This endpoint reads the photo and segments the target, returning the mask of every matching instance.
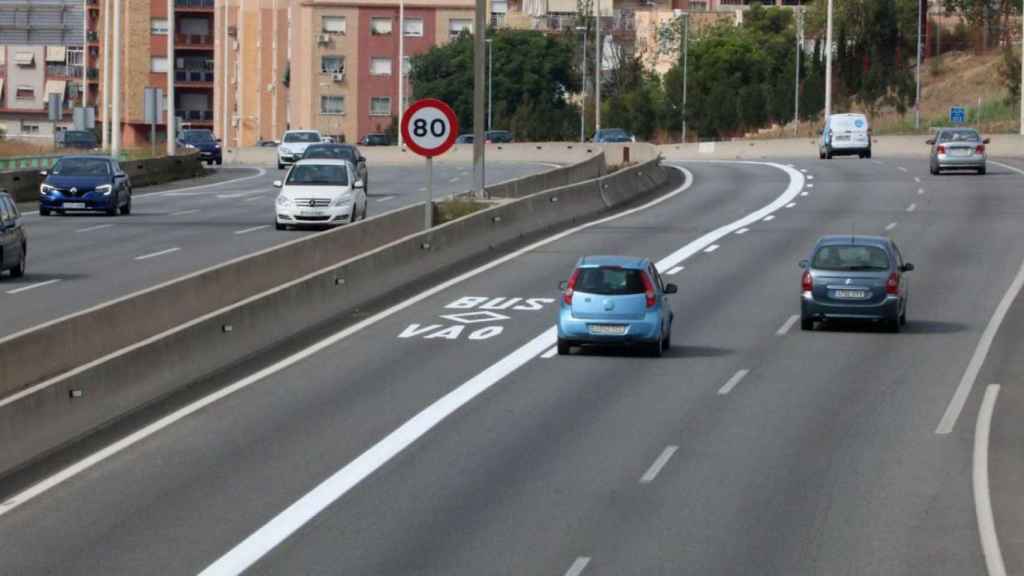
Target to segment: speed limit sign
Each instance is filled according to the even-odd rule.
[[[401,127],[403,139],[407,146],[416,154],[430,158],[441,155],[450,149],[454,144],[458,134],[458,125],[457,118],[453,110],[445,103],[436,99],[428,98],[416,102],[410,106],[403,116]]]

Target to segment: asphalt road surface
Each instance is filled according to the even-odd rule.
[[[685,163],[693,179],[656,204],[524,250],[489,268],[358,320],[318,354],[291,347],[153,411],[133,427],[169,417],[78,471],[54,478],[49,473],[94,451],[89,441],[55,464],[0,484],[0,574],[249,573],[258,574],[606,574],[850,574],[986,575],[978,496],[990,496],[1008,574],[1024,573],[1022,542],[1020,342],[1024,316],[1012,290],[1024,259],[1022,174],[994,165],[987,176],[929,176],[926,161],[803,160],[788,167],[748,163]],[[599,253],[649,255],[678,287],[672,350],[661,360],[612,351],[553,356],[557,287],[580,255]],[[800,261],[821,234],[850,232],[893,235],[917,270],[910,275],[909,326],[901,335],[850,324],[803,333],[793,319],[799,310]],[[991,482],[977,487],[978,415],[984,412],[983,396],[994,410],[989,447]],[[204,394],[275,361],[273,373],[215,401]],[[994,404],[988,384],[1002,385]]]
[[[251,168],[226,168],[207,178],[156,188],[136,189],[131,217],[110,217],[98,214],[41,217],[25,208],[29,256],[28,272],[22,279],[0,277],[0,336],[7,335],[159,283],[266,248],[316,231],[276,231],[273,225],[274,203],[277,193],[271,182],[283,178],[284,172]],[[371,166],[368,194],[368,217],[425,200],[424,168],[417,166]],[[435,168],[435,197],[472,188],[472,165],[443,163]],[[552,168],[543,164],[488,164],[488,182],[497,182]]]

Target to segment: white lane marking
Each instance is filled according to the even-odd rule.
[[[801,172],[805,174],[809,171],[806,169],[800,169],[800,173]]]
[[[796,206],[796,204],[795,202],[791,202],[784,207],[788,208],[792,208]]]
[[[218,194],[216,197],[220,199],[233,199],[242,197],[248,195],[245,193],[236,193],[232,194]]]
[[[920,184],[921,182],[920,178],[919,177],[915,177],[914,179],[915,183]]]
[[[256,231],[265,229],[270,228],[270,225],[262,225],[254,227],[240,230],[234,232],[235,235],[242,235],[251,233]]]
[[[899,166],[896,168],[902,172],[907,173],[908,171],[905,167],[901,166]]]
[[[557,343],[557,327],[553,326],[526,344],[426,408],[290,506],[207,567],[200,575],[231,575],[243,572],[322,511],[460,407],[533,358]],[[773,202],[748,216],[719,228],[689,243],[655,264],[660,271],[674,266],[705,248],[712,242],[747,224],[764,217],[768,212],[779,209],[802,189],[802,175],[796,171],[774,163],[742,162],[748,164],[777,167],[791,176],[787,190]],[[464,278],[478,274],[541,244],[547,244],[579,230],[622,216],[620,214],[566,231],[463,275],[366,320],[375,322],[381,316],[414,300],[418,301]],[[352,333],[359,324],[295,354],[305,358],[341,340],[341,334]],[[688,182],[668,195],[632,210],[643,209],[684,191],[692,182],[692,175],[684,170]],[[289,361],[287,359],[263,370],[279,370],[276,366]]]
[[[579,231],[604,224],[658,205],[688,190],[694,182],[693,174],[683,167],[677,167],[686,177],[683,186],[640,206],[555,234],[435,286],[357,323],[283,359],[224,388],[200,399],[65,468],[53,475],[33,485],[6,501],[0,503],[0,517],[12,510],[156,433],[236,392],[307,359],[360,331],[468,279],[472,278],[546,245],[556,242]],[[214,311],[184,324],[129,346],[118,352],[93,361],[66,373],[6,397],[0,399],[0,408],[18,401],[86,370],[208,320],[226,311],[240,307],[267,295],[284,290],[324,272],[320,269],[269,291],[255,295],[226,308]]]
[[[427,190],[427,188],[426,187],[422,187],[418,189],[418,192],[426,192]]]
[[[31,284],[19,288],[6,291],[6,294],[12,295],[17,294],[60,282],[60,279],[51,279],[53,280],[44,281]]]
[[[878,165],[884,165],[884,162],[877,160],[873,160],[874,163]]]
[[[747,369],[741,369],[734,374],[718,391],[718,395],[726,395],[748,375],[750,371]]]
[[[451,183],[455,183],[459,181],[460,179],[460,177],[456,177],[449,179],[450,184]]]
[[[242,201],[245,202],[253,202],[265,199],[267,199],[267,197],[263,195],[254,195]]]
[[[719,249],[720,245],[714,244],[707,247],[703,250],[706,253],[712,253]]]
[[[813,189],[815,187],[814,184],[810,183],[807,183],[805,187],[809,189]]]
[[[83,233],[104,229],[109,228],[114,226],[114,224],[103,224],[76,230],[76,232]]]
[[[665,273],[668,275],[675,275],[684,270],[686,268],[683,266],[677,266],[670,269]]]
[[[678,449],[678,446],[671,445],[666,447],[641,477],[639,482],[642,484],[648,484],[655,480],[657,476]]]
[[[945,435],[951,433],[961,412],[982,367],[997,333],[1005,317],[1024,284],[1024,261],[1017,274],[995,310],[981,337],[957,388],[935,432],[940,435]]]
[[[763,218],[764,223],[765,222],[769,222],[775,219],[775,216],[773,215],[769,215]]]
[[[201,210],[197,209],[190,209],[172,213],[169,214],[169,216],[180,216],[198,213]]]
[[[979,534],[987,569],[988,576],[1006,576],[1006,570],[996,530],[990,492],[988,456],[991,422],[995,405],[1000,389],[999,384],[990,384],[986,389],[979,412],[976,426],[973,459],[972,480]]]
[[[388,201],[396,197],[392,195],[391,195],[376,199],[376,202],[380,203]]]
[[[906,210],[908,212],[913,212],[915,211],[917,206],[916,203],[913,203],[909,205]]]
[[[897,222],[891,222],[885,227],[885,231],[890,231],[892,230],[898,225]]]
[[[922,188],[919,188],[917,192],[918,195],[923,195],[925,192],[926,191]]]
[[[558,352],[558,351],[557,347],[552,347],[552,348],[548,350],[541,355],[542,358],[546,359],[550,359],[556,356]]]
[[[798,315],[791,315],[785,322],[781,327],[777,330],[776,335],[781,336],[785,336],[793,326],[801,317]]]
[[[805,191],[803,192],[801,192],[800,195],[801,197],[805,197],[809,195],[809,193]]]
[[[589,557],[578,557],[566,572],[564,576],[580,576],[592,559]]]
[[[809,180],[813,180],[815,177],[812,175],[808,175],[805,177]]]
[[[1004,163],[992,160],[986,160],[989,162],[1018,173],[1024,175],[1024,170]]]
[[[145,260],[176,252],[181,250],[180,246],[156,252],[135,257],[134,260],[139,261]]]
[[[751,229],[747,228],[743,228],[735,232],[736,235],[742,235],[747,233]]]

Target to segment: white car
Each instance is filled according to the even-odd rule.
[[[313,144],[321,143],[323,137],[319,131],[311,130],[297,130],[286,132],[283,137],[282,142],[277,149],[277,165],[279,170],[302,159],[302,157],[307,147]]]
[[[324,159],[301,160],[291,167],[284,182],[275,181],[274,186],[281,189],[276,201],[276,229],[281,230],[294,226],[330,226],[354,222],[367,217],[367,200],[364,182],[357,180],[357,173],[353,164],[347,160]]]

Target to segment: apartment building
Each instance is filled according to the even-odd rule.
[[[97,92],[94,68],[97,54],[96,17],[94,0],[89,0],[87,11],[84,0],[0,0],[0,128],[8,138],[38,139],[44,142],[52,141],[55,131],[66,129],[71,123],[71,109],[86,102],[93,105]],[[48,115],[49,94],[59,94],[62,99],[62,118],[56,122],[50,122]]]

